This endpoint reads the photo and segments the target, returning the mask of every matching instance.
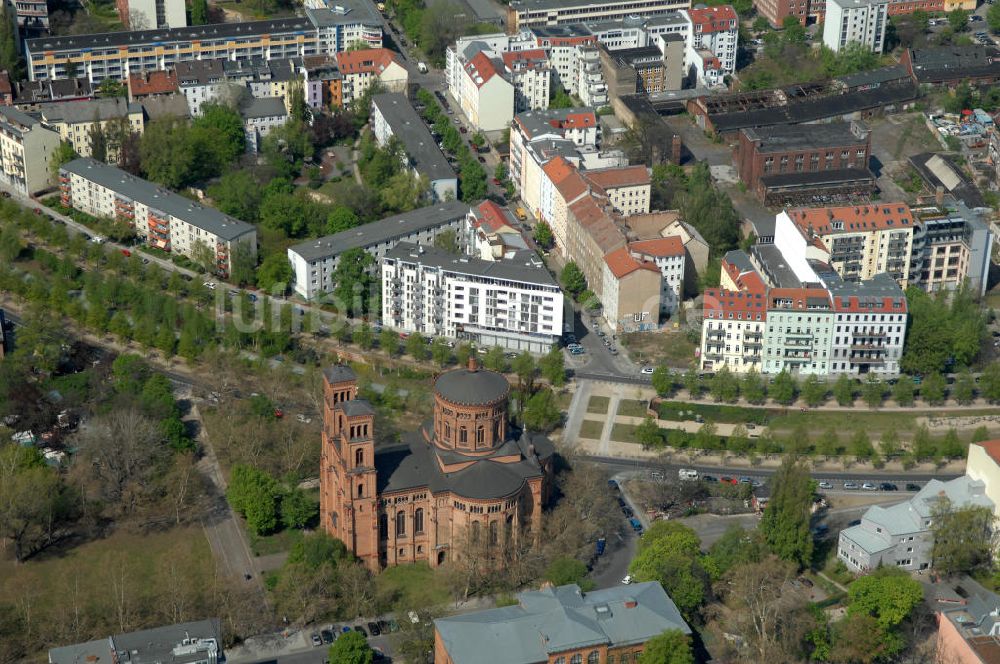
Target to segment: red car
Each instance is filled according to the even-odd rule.
[[[719,481],[722,483],[726,483],[734,485],[738,484],[738,481],[736,479],[726,476],[722,476]]]
[[[492,180],[491,180],[494,185],[500,186],[501,184],[500,180],[496,178],[492,178]]]
[[[274,412],[274,416],[278,419],[284,418],[283,417],[283,411],[279,408],[275,408]]]
[[[121,253],[126,257],[131,257],[131,252],[127,249],[121,249]]]
[[[42,213],[42,212],[41,208],[37,207],[33,209],[33,212],[37,215],[41,215]]]

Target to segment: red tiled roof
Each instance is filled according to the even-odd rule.
[[[604,256],[604,260],[613,274],[620,279],[638,270],[643,269],[652,271],[659,274],[659,270],[652,262],[638,260],[630,254],[627,247],[622,247],[609,253]]]
[[[808,308],[810,299],[815,300],[822,299],[828,305],[830,305],[830,295],[829,291],[823,288],[801,288],[774,288],[769,291],[768,296],[768,300],[771,306],[776,306],[774,301],[778,300],[791,301],[791,309],[804,310]]]
[[[896,228],[911,228],[913,223],[913,215],[907,204],[899,202],[875,203],[866,205],[811,208],[799,208],[788,210],[787,213],[793,222],[808,235],[809,231],[819,235],[866,232]],[[833,222],[842,222],[843,228],[833,228]]]
[[[592,112],[587,112],[583,113],[575,113],[567,114],[562,121],[554,120],[550,123],[553,127],[567,129],[571,129],[595,127],[597,123],[596,113]]]
[[[565,202],[569,204],[587,191],[587,184],[573,165],[563,157],[559,156],[550,160],[543,165],[542,169],[559,192]]]
[[[845,296],[833,295],[834,310],[839,313],[894,313],[898,314],[907,312],[907,304],[905,296],[901,294],[897,297],[889,296],[861,296],[855,295]]]
[[[763,293],[753,292],[734,291],[721,289],[708,289],[704,291],[702,308],[705,318],[714,319],[728,318],[730,314],[743,316],[742,320],[766,320],[767,308],[767,299]]]
[[[677,256],[682,256],[685,252],[684,246],[680,238],[676,236],[670,236],[661,238],[631,242],[629,245],[630,250],[656,257]]]
[[[689,9],[687,11],[690,18],[695,27],[695,32],[707,33],[727,31],[736,27],[734,22],[739,20],[733,7],[726,5],[712,7]]]
[[[511,226],[513,222],[508,211],[492,201],[486,200],[476,208],[476,216],[479,227],[485,227],[490,231],[495,232],[505,226]]]
[[[601,250],[604,255],[626,244],[619,230],[593,197],[587,196],[570,205],[569,209],[582,231],[587,233]]]
[[[178,83],[175,70],[168,71],[159,70],[132,74],[128,77],[128,89],[133,96],[139,96],[159,94],[167,94],[178,90]]]
[[[473,56],[465,66],[466,71],[478,87],[482,87],[487,82],[498,73],[495,65],[491,59],[482,51]]]
[[[648,169],[641,165],[636,165],[619,168],[610,168],[583,172],[585,178],[604,189],[628,186],[635,186],[648,185],[651,181]]]
[[[984,441],[973,443],[981,447],[982,447],[990,458],[1000,466],[1000,439],[993,439],[995,440]]]
[[[530,69],[548,65],[548,58],[546,52],[542,49],[532,49],[521,51],[508,51],[503,53],[501,57],[508,70]]]
[[[378,74],[382,73],[392,62],[396,61],[394,54],[391,50],[384,48],[362,49],[351,51],[345,51],[337,54],[337,64],[343,74],[373,73]]]

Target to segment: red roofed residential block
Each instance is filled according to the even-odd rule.
[[[513,227],[514,222],[509,211],[501,207],[495,202],[487,200],[477,207],[474,214],[477,220],[477,225],[486,229],[491,232],[495,232],[506,226]]]
[[[659,269],[652,263],[648,261],[639,260],[632,256],[627,247],[622,247],[604,256],[604,260],[613,274],[619,279],[637,270],[651,270],[659,275]]]
[[[507,51],[502,54],[502,60],[504,64],[509,70],[514,71],[521,69],[540,68],[548,66],[548,57],[545,51],[541,49],[531,49],[522,51]]]
[[[900,202],[888,202],[849,206],[810,208],[796,208],[788,211],[788,215],[800,229],[808,233],[822,236],[839,233],[856,233],[897,228],[910,228],[913,223],[913,215],[908,205]]]
[[[473,56],[465,66],[466,70],[477,87],[481,87],[493,77],[498,74],[495,63],[482,51]]]
[[[132,74],[128,77],[128,91],[131,99],[155,95],[168,94],[179,91],[178,80],[175,70],[166,71],[158,70]]]
[[[653,256],[663,257],[670,256],[681,256],[685,254],[684,246],[680,238],[676,236],[671,236],[656,239],[635,241],[629,244],[630,250]]]
[[[374,49],[362,49],[337,53],[337,62],[342,74],[369,73],[379,74],[387,68],[393,62],[399,63],[393,51],[385,48],[378,48]]]
[[[727,31],[733,28],[739,19],[735,11],[729,4],[720,6],[688,9],[687,11],[694,25],[696,32],[704,33]]]

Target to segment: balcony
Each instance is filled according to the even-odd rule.
[[[884,365],[886,360],[882,358],[859,356],[853,356],[848,359],[851,364],[861,364]]]
[[[886,337],[887,333],[883,331],[879,332],[866,330],[856,330],[852,333],[852,337],[856,339],[861,338],[873,338],[877,339]]]
[[[853,351],[866,351],[880,355],[884,355],[887,349],[887,347],[876,344],[853,343],[849,348]]]
[[[785,336],[788,338],[805,338],[812,339],[813,335],[810,331],[797,331],[795,332],[786,332]]]
[[[722,329],[708,329],[706,332],[706,336],[709,338],[723,338],[726,332]]]

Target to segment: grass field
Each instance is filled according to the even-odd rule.
[[[583,420],[580,427],[579,438],[600,439],[602,431],[603,431],[604,423],[600,421],[590,420]]]
[[[289,528],[267,536],[257,536],[250,532],[245,530],[252,553],[257,556],[264,556],[289,551],[294,544],[302,538],[302,530],[294,529]]]
[[[593,414],[607,414],[610,402],[610,398],[605,396],[591,396],[588,402],[587,408],[587,412]]]
[[[621,335],[621,342],[628,350],[632,359],[638,361],[646,360],[653,364],[666,363],[673,366],[688,365],[692,363],[694,359],[695,346],[682,327],[678,329],[666,328],[658,332],[652,333],[634,333]]]
[[[847,414],[842,412],[804,411],[790,410],[785,413],[773,415],[768,419],[768,425],[771,431],[778,435],[804,429],[817,436],[829,429],[835,432],[842,438],[851,437],[858,428],[866,431],[871,439],[878,439],[884,431],[894,430],[904,440],[917,430],[917,414],[903,411],[871,411],[856,409]],[[996,414],[995,410],[943,410],[919,413],[920,417],[943,419],[961,416],[972,417],[989,414]],[[931,431],[932,436],[943,436],[947,431],[947,427],[937,427]],[[985,423],[993,433],[1000,432],[1000,423]]]
[[[677,421],[694,420],[694,414],[701,415],[705,420],[717,423],[741,423],[752,422],[756,424],[768,424],[770,411],[762,408],[751,408],[714,404],[687,403],[670,401],[666,401],[659,404],[659,417],[664,420]]]
[[[389,568],[376,577],[376,583],[381,596],[394,598],[393,605],[399,610],[405,611],[415,608],[436,606],[446,603],[449,599],[448,593],[439,573],[429,567],[426,562],[420,562],[410,565],[402,565]]]
[[[620,401],[617,414],[621,416],[640,417],[645,417],[647,414],[647,401],[624,399]]]
[[[620,423],[617,423],[613,425],[610,436],[611,440],[629,443],[636,443],[635,432],[637,425]]]
[[[50,647],[84,641],[126,631],[205,617],[210,605],[215,568],[209,545],[200,526],[174,528],[163,532],[140,534],[117,532],[106,538],[63,549],[52,549],[20,565],[15,563],[9,551],[0,551],[0,596],[17,602],[21,609],[30,611],[29,633],[21,636],[37,651],[39,661],[44,661],[44,650]],[[170,617],[171,606],[184,607],[178,615]],[[116,588],[122,589],[116,602]]]

